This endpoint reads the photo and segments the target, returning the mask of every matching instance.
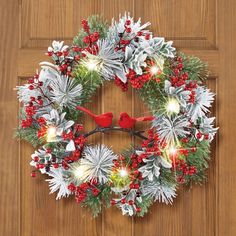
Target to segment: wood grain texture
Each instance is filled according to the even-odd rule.
[[[1,18],[0,25],[1,33],[0,46],[1,50],[0,63],[0,87],[1,91],[0,96],[0,122],[1,126],[0,139],[1,146],[0,147],[0,159],[1,157],[0,172],[1,191],[0,198],[0,235],[4,235],[9,236],[13,235],[18,236],[20,231],[20,200],[19,193],[20,189],[19,170],[19,153],[17,141],[13,139],[13,129],[17,126],[18,104],[16,98],[16,94],[13,90],[17,83],[17,58],[19,38],[19,8],[18,1],[11,0],[7,1],[0,1],[0,12]],[[11,16],[9,21],[10,14]]]
[[[20,13],[21,27],[21,48],[47,48],[51,44],[52,40],[63,40],[67,43],[70,43],[73,38],[77,33],[80,28],[81,20],[93,14],[101,14],[101,0],[34,0],[22,0],[21,3]]]
[[[218,203],[219,217],[219,228],[218,235],[227,235],[231,236],[236,235],[236,190],[235,186],[236,172],[236,166],[235,159],[236,161],[235,148],[235,138],[236,128],[235,124],[236,118],[236,101],[235,97],[236,91],[236,82],[235,78],[236,70],[236,43],[235,45],[236,34],[235,30],[236,24],[236,2],[233,0],[226,1],[222,0],[218,0],[218,16],[217,20],[218,26],[218,45],[220,52],[220,76],[218,93],[219,105],[219,123],[221,127],[219,139],[219,180],[218,184],[219,188],[219,199]]]
[[[0,41],[1,54],[0,65],[1,91],[0,95],[1,155],[1,163],[0,167],[2,191],[0,195],[0,235],[9,236],[65,236],[120,236],[236,236],[236,192],[235,188],[236,168],[236,161],[234,149],[236,111],[236,83],[234,77],[236,73],[236,43],[236,30],[236,2],[232,0],[168,0],[164,1],[158,0],[47,0],[0,0],[0,12],[1,16],[0,27],[2,34]],[[39,175],[36,179],[29,178],[31,169],[29,165],[30,158],[33,148],[22,141],[18,148],[16,140],[12,139],[12,130],[17,124],[18,105],[13,87],[18,83],[22,83],[35,72],[39,62],[48,58],[43,54],[53,39],[64,40],[69,44],[80,27],[80,20],[92,14],[101,14],[109,20],[113,17],[117,18],[119,13],[130,12],[137,18],[141,17],[144,22],[149,20],[152,24],[151,28],[155,35],[165,36],[170,40],[174,40],[174,45],[190,55],[195,55],[208,62],[211,74],[207,84],[217,95],[212,111],[217,117],[217,123],[221,128],[217,139],[213,142],[210,166],[208,173],[208,182],[202,186],[195,186],[190,192],[185,188],[179,188],[177,197],[172,207],[157,203],[152,206],[148,215],[141,219],[124,217],[118,209],[112,208],[104,211],[100,217],[93,219],[88,211],[76,204],[73,198],[56,201],[55,194],[49,195],[49,189],[44,176]],[[101,89],[88,106],[95,113],[110,111],[114,112],[114,124],[116,124],[121,110],[136,116],[148,114],[148,109],[131,89],[127,94],[123,92],[111,82]],[[103,142],[117,151],[129,146],[131,139],[127,134],[115,133],[91,136],[88,140],[94,144]],[[94,122],[87,116],[84,121],[86,130],[94,129]],[[141,130],[146,125],[138,125]]]
[[[216,31],[215,21],[216,17],[216,0],[187,0],[168,0],[164,1],[160,0],[149,0],[148,2],[144,0],[135,0],[135,12],[137,16],[142,16],[143,21],[149,21],[152,23],[151,27],[153,31],[155,31],[157,35],[166,37],[166,39],[173,40],[176,47],[195,48],[199,48],[210,49],[215,48],[216,37],[215,39]]]

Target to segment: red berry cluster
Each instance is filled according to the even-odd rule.
[[[135,40],[133,41],[138,42],[140,37],[144,37],[144,39],[149,40],[150,38],[150,34],[148,33],[143,32],[145,31],[140,31],[133,35],[131,24],[132,23],[131,20],[126,20],[125,24],[124,25],[124,32],[120,32],[118,35],[120,39],[118,43],[116,48],[115,49],[116,51],[121,50],[124,52],[125,52],[126,48],[126,46],[130,44],[132,40]],[[132,38],[131,36],[132,33]]]
[[[75,62],[76,62],[80,61],[81,57],[86,57],[86,51],[92,54],[97,54],[98,50],[97,44],[96,43],[100,37],[100,36],[99,32],[91,32],[87,20],[82,20],[82,27],[84,31],[86,34],[83,39],[83,41],[86,45],[86,47],[79,47],[75,45],[70,48],[68,48],[63,51],[55,51],[57,52],[52,51],[48,51],[47,54],[48,56],[52,57],[52,58],[59,67],[60,70],[62,74],[69,76],[71,76],[72,69],[74,61]]]
[[[73,140],[75,144],[76,150],[70,153],[70,155],[64,157],[63,160],[59,159],[55,156],[52,157],[52,163],[47,164],[50,168],[50,164],[55,168],[59,167],[59,165],[63,167],[65,170],[69,169],[69,164],[78,161],[81,156],[81,151],[83,148],[87,140],[83,135],[79,133],[83,128],[84,127],[80,124],[75,125],[73,132],[72,130],[67,133],[63,133],[61,137],[65,140]],[[39,138],[43,137],[45,136],[47,132],[47,128],[45,119],[43,117],[39,117],[37,120],[38,122],[41,126],[37,133]]]
[[[191,176],[197,172],[197,170],[195,166],[188,166],[186,162],[183,160],[176,160],[173,164],[172,169],[175,171],[177,171],[177,181],[180,183],[184,183],[186,181],[186,177]]]
[[[47,133],[47,129],[46,125],[43,125],[38,129],[37,134],[38,138],[42,138],[45,137],[46,133]]]
[[[35,168],[38,169],[44,169],[44,167],[47,172],[50,171],[50,167],[51,165],[56,166],[53,168],[57,168],[58,167],[55,162],[55,158],[50,159],[52,160],[47,160],[47,159],[43,157],[35,156],[33,161],[36,163]],[[52,150],[49,148],[45,150],[47,151],[46,152],[50,155],[51,155]],[[37,175],[32,173],[36,173],[33,171],[31,174],[32,177],[34,177]]]
[[[130,180],[129,189],[128,191],[123,193],[123,196],[121,200],[119,201],[117,201],[113,199],[111,200],[111,204],[114,205],[120,202],[123,204],[129,203],[127,204],[132,205],[133,205],[137,212],[139,212],[139,208],[135,205],[136,199],[140,194],[139,190],[140,188],[140,182],[143,178],[141,172],[138,171],[138,169],[143,160],[142,158],[137,155],[138,154],[133,153],[130,157],[125,157],[121,155],[120,155],[118,159],[113,161],[114,165],[113,170],[113,172],[117,172],[122,169],[124,168],[128,171]],[[134,200],[126,200],[127,195],[128,197],[129,191],[132,189],[138,190],[136,191],[136,195],[134,198]]]
[[[92,54],[97,54],[98,49],[97,46],[96,42],[99,40],[100,36],[99,32],[91,32],[90,29],[89,25],[87,20],[83,19],[85,20],[82,20],[82,25],[84,32],[88,35],[84,36],[83,41],[87,46],[84,50],[87,51]]]
[[[129,69],[129,73],[127,74],[127,78],[131,85],[134,89],[141,89],[146,82],[150,80],[151,76],[150,74],[146,74],[144,73],[141,75],[136,74],[135,70]]]
[[[97,181],[92,181],[90,182],[82,183],[81,185],[77,186],[76,187],[74,183],[70,183],[68,186],[68,189],[75,194],[75,198],[77,203],[80,203],[84,201],[88,196],[89,195],[93,195],[91,196],[97,197],[100,192],[100,190],[97,185]]]
[[[199,139],[201,139],[203,136],[204,135],[204,139],[207,140],[209,139],[209,134],[201,134],[203,133],[199,132],[196,134],[196,138]]]
[[[121,88],[123,92],[126,92],[128,89],[128,82],[124,83],[116,76],[115,75],[115,80],[114,80],[116,85]]]
[[[60,70],[62,74],[69,76],[71,76],[72,68],[72,63],[80,59],[77,54],[73,55],[70,50],[69,48],[68,48],[63,51],[58,51],[56,52],[52,51],[48,51],[46,54],[53,59],[58,66],[59,66],[59,70]],[[72,48],[72,52],[76,52],[73,50],[73,46]]]
[[[125,83],[123,83],[116,75],[115,80],[115,84],[120,87],[121,87],[122,91],[124,91],[124,92],[128,90],[128,83],[130,83],[133,88],[136,89],[141,89],[145,83],[149,81],[151,78],[151,74],[147,73],[143,73],[142,75],[137,75],[137,74],[134,70],[130,69],[129,68],[129,72],[126,76],[127,78],[127,82]]]
[[[183,60],[181,57],[177,57],[173,60],[172,65],[172,67],[173,75],[170,76],[170,80],[172,84],[172,86],[177,87],[179,87],[185,85],[185,90],[187,90],[191,92],[189,96],[189,101],[190,103],[194,103],[195,101],[195,90],[197,87],[197,81],[188,81],[188,83],[185,82],[189,79],[189,76],[187,72],[183,72],[184,67],[183,64]]]
[[[26,119],[21,120],[21,126],[22,128],[26,128],[31,126],[33,121],[33,117],[36,113],[37,109],[42,106],[43,106],[44,103],[41,95],[36,97],[31,96],[30,99],[30,100],[26,106],[24,108],[26,115],[27,116]],[[31,90],[37,89],[38,90],[43,94],[41,87],[43,86],[43,82],[41,81],[39,81],[39,76],[37,73],[34,77],[29,79],[28,82],[28,89]]]

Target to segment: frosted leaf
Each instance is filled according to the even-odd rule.
[[[209,141],[211,142],[213,140],[216,133],[218,129],[219,128],[215,128],[214,125],[215,117],[207,118],[209,117],[205,117],[201,119],[203,120],[202,121],[199,126],[199,131],[204,134],[208,134],[209,136]]]
[[[142,173],[142,177],[145,178],[147,177],[149,181],[153,181],[154,179],[154,177],[159,177],[160,173],[161,166],[168,169],[172,167],[171,163],[170,163],[162,157],[153,155],[151,155],[143,160],[144,164],[145,163],[141,168],[140,166],[139,171]]]
[[[64,41],[55,41],[55,39],[52,43],[52,46],[48,47],[48,51],[51,52],[60,52],[58,51],[62,52],[68,48],[67,44],[66,46],[65,44],[63,47]]]
[[[171,97],[173,97],[177,99],[179,103],[182,107],[186,108],[187,104],[187,103],[189,100],[191,92],[187,90],[185,90],[185,86],[184,85],[179,87],[174,87],[172,86],[170,81],[166,80],[165,81],[165,85],[164,89],[165,93],[169,95]]]
[[[174,184],[171,184],[173,185],[163,183],[159,180],[156,180],[151,182],[149,181],[145,181],[142,186],[142,191],[145,197],[146,196],[151,197],[155,200],[153,201],[157,201],[168,204],[172,204],[173,200],[173,198],[175,198],[177,194],[176,193],[176,188]]]

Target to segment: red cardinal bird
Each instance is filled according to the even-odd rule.
[[[134,118],[129,116],[127,113],[123,112],[121,114],[120,112],[120,117],[118,121],[120,127],[123,128],[132,128],[135,124],[136,122],[143,121],[151,121],[155,118],[153,116],[145,117]]]
[[[80,110],[86,113],[93,118],[93,119],[98,126],[103,127],[107,127],[111,126],[113,117],[113,113],[109,112],[99,115],[96,115],[92,113],[92,112],[85,108],[80,106],[77,106],[76,109],[79,110]]]

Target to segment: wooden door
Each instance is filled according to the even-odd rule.
[[[0,235],[9,236],[77,236],[120,236],[211,236],[215,235],[226,236],[236,235],[236,190],[235,186],[236,170],[236,160],[234,139],[236,130],[235,126],[236,114],[236,78],[236,42],[236,0],[80,0],[0,0],[0,27],[1,31],[0,48],[1,109],[0,122],[1,157],[0,230]],[[174,45],[187,53],[195,55],[208,62],[211,74],[206,84],[217,94],[213,112],[217,117],[217,123],[221,127],[218,137],[212,145],[212,159],[210,166],[208,183],[201,187],[196,185],[190,192],[185,189],[179,189],[179,194],[172,207],[156,203],[144,218],[129,218],[121,215],[120,211],[113,208],[105,211],[97,219],[92,219],[89,213],[76,204],[73,199],[55,200],[55,195],[48,195],[49,191],[48,187],[43,176],[36,179],[30,178],[30,155],[34,149],[24,142],[20,143],[12,139],[13,128],[17,126],[17,118],[19,105],[13,87],[21,83],[35,72],[39,62],[46,59],[44,52],[53,39],[64,40],[69,43],[80,27],[80,20],[92,14],[102,14],[109,20],[115,16],[126,11],[131,12],[136,18],[141,17],[143,21],[150,21],[155,35],[164,36],[169,40],[174,40]],[[90,108],[98,112],[112,110],[117,117],[120,111],[127,111],[134,115],[146,112],[145,107],[137,98],[131,90],[127,95],[123,93],[113,85],[108,85],[99,92]],[[110,134],[112,135],[95,137],[92,142],[103,142],[113,146],[116,151],[124,146],[128,146],[131,140],[123,134]],[[87,128],[93,126],[88,122]]]

